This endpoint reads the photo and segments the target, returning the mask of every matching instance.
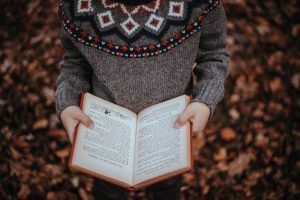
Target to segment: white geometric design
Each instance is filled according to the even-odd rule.
[[[130,35],[137,30],[140,26],[137,22],[135,22],[133,18],[130,16],[128,19],[121,23],[121,26],[125,32],[129,35]]]
[[[151,14],[150,18],[149,19],[146,23],[145,26],[146,26],[151,29],[157,31],[159,30],[164,20],[164,18],[156,15],[155,14]]]
[[[170,1],[169,4],[169,10],[168,14],[169,16],[178,17],[183,17],[184,13],[184,2],[180,2]]]
[[[79,13],[88,12],[92,12],[93,10],[91,0],[78,0],[77,5],[77,10]]]
[[[110,0],[101,0],[101,1],[105,8],[111,8],[109,9],[115,8],[119,6],[123,12],[129,15],[134,14],[136,14],[142,10],[149,12],[155,12],[159,9],[162,0],[155,0],[155,2],[154,6],[151,4],[154,7],[149,7],[149,5],[142,5],[134,6],[134,10],[133,8],[130,12],[127,8],[127,6],[122,3],[114,2]]]
[[[105,28],[115,23],[115,22],[112,16],[112,13],[109,9],[108,11],[101,13],[97,14],[98,20],[100,24],[101,28]]]

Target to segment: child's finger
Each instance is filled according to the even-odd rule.
[[[192,127],[193,135],[197,135],[201,133],[203,130],[204,129],[202,124],[200,115],[198,114],[196,114],[194,119]]]
[[[76,120],[72,118],[68,118],[64,120],[63,124],[68,135],[71,142],[72,144],[73,140],[73,137],[76,124],[78,124],[78,120]]]
[[[182,126],[192,117],[193,113],[186,109],[186,110],[183,111],[177,119],[174,126],[176,128],[180,128]]]
[[[93,122],[88,115],[87,115],[83,112],[82,111],[78,111],[78,113],[77,111],[74,117],[81,122],[87,127],[89,127],[89,128],[93,126],[94,123]]]

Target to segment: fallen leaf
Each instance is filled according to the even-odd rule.
[[[59,150],[54,153],[61,159],[64,159],[69,156],[69,148],[66,148]]]
[[[197,136],[198,137],[194,137],[192,141],[193,143],[193,148],[198,150],[203,148],[205,144],[205,141],[203,137]]]
[[[17,196],[21,199],[27,199],[31,192],[29,186],[27,185],[22,184],[21,187],[21,188],[18,193]]]
[[[57,138],[68,138],[66,133],[65,130],[61,129],[52,129],[51,131],[50,129],[49,136]]]
[[[79,194],[82,199],[85,200],[89,200],[88,193],[87,195],[86,191],[82,188],[79,189]]]
[[[250,156],[249,156],[245,153],[240,153],[238,157],[230,163],[229,164],[228,173],[231,177],[232,176],[240,174],[248,167],[251,160]]]
[[[11,144],[9,147],[11,153],[14,160],[16,160],[20,159],[21,155]]]
[[[225,128],[224,128],[220,131],[220,135],[223,140],[227,141],[231,141],[235,139],[236,137],[236,132],[232,129],[228,127]]]
[[[36,121],[33,125],[33,130],[36,130],[46,128],[48,125],[48,120],[46,119],[40,119]]]
[[[227,151],[226,148],[221,148],[218,152],[214,154],[214,160],[216,161],[220,161],[226,159],[227,155]]]

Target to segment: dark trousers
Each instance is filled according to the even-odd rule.
[[[179,200],[180,198],[180,189],[182,182],[182,175],[178,175],[178,176],[173,177],[157,183],[150,186],[146,189],[147,195],[149,200]],[[99,179],[95,179],[92,193],[94,197],[95,200],[127,200],[128,198],[128,190],[119,186],[110,183]]]

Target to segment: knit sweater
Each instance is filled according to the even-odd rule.
[[[101,98],[124,107],[136,113],[147,107],[184,94],[193,96],[191,102],[203,102],[210,108],[209,120],[211,120],[216,106],[224,97],[224,82],[228,75],[229,53],[226,48],[226,17],[221,0],[153,0],[147,3],[138,5],[129,5],[114,0],[61,0],[59,8],[59,14],[61,25],[60,35],[62,46],[66,51],[60,63],[61,70],[56,82],[57,87],[55,92],[56,104],[56,111],[59,122],[61,123],[60,113],[65,108],[72,105],[79,106],[81,92],[89,92]],[[198,80],[193,84],[192,73]]]

